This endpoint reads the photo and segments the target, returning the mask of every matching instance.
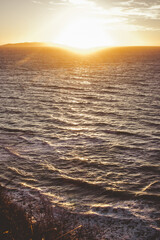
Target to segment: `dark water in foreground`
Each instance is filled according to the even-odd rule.
[[[160,48],[136,48],[105,51],[90,57],[80,57],[58,50],[44,49],[0,49],[0,181],[4,185],[12,178],[8,188],[12,189],[19,202],[19,192],[25,192],[26,196],[30,194],[31,189],[35,189],[50,197],[53,204],[57,203],[71,211],[79,214],[79,219],[92,218],[93,222],[100,225],[104,233],[104,239],[160,239]],[[113,220],[108,230],[107,223],[108,219]]]

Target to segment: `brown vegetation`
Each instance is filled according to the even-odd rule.
[[[94,230],[90,228],[89,224],[86,226],[79,225],[79,223],[74,223],[75,227],[71,227],[68,219],[73,217],[70,213],[67,214],[62,208],[56,207],[59,214],[58,218],[54,216],[52,207],[50,203],[47,199],[43,199],[43,203],[45,207],[44,216],[40,221],[34,221],[33,218],[32,213],[26,213],[25,209],[24,209],[13,202],[7,194],[5,188],[0,186],[0,240],[83,240],[92,240],[96,239],[98,232],[96,228]],[[41,212],[38,213],[41,214]]]

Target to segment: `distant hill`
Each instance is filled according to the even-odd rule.
[[[1,45],[0,47],[24,47],[22,48],[27,47],[44,47],[48,45],[46,43],[36,42],[23,42],[25,43],[21,43],[9,44]]]
[[[140,55],[144,53],[146,54],[153,51],[158,53],[159,55],[160,47],[160,46],[137,46],[109,47],[103,47],[105,48],[99,47],[83,51],[72,48],[66,47],[65,46],[51,43],[35,42],[24,42],[22,43],[13,43],[2,45],[0,45],[0,49],[3,50],[13,49],[18,50],[19,48],[23,48],[30,51],[34,50],[35,51],[39,50],[47,52],[48,51],[51,53],[56,54],[60,56],[68,56],[72,57],[79,56],[86,58],[86,56],[91,57],[95,56],[95,60],[99,59],[103,60],[104,59],[113,57],[117,56],[117,59],[119,55],[122,56],[126,57],[126,54],[131,53],[135,54],[140,54]]]

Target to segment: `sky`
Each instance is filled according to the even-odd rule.
[[[146,0],[142,1],[136,0],[0,0],[0,44],[23,42],[48,42],[58,44],[67,45],[71,47],[80,47],[85,48],[103,46],[138,46],[136,45],[160,46],[160,0]]]

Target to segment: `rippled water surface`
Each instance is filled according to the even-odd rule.
[[[9,189],[36,189],[49,196],[52,200],[66,207],[71,211],[81,212],[85,214],[94,213],[98,222],[100,217],[110,217],[120,222],[125,219],[131,219],[136,222],[135,227],[144,222],[144,231],[146,235],[140,239],[160,239],[160,159],[160,48],[143,49],[139,48],[108,50],[89,57],[81,56],[81,57],[58,50],[44,49],[0,49],[0,176],[1,184],[5,185],[10,181],[8,185]],[[121,239],[137,239],[135,238],[123,238],[121,233]]]

